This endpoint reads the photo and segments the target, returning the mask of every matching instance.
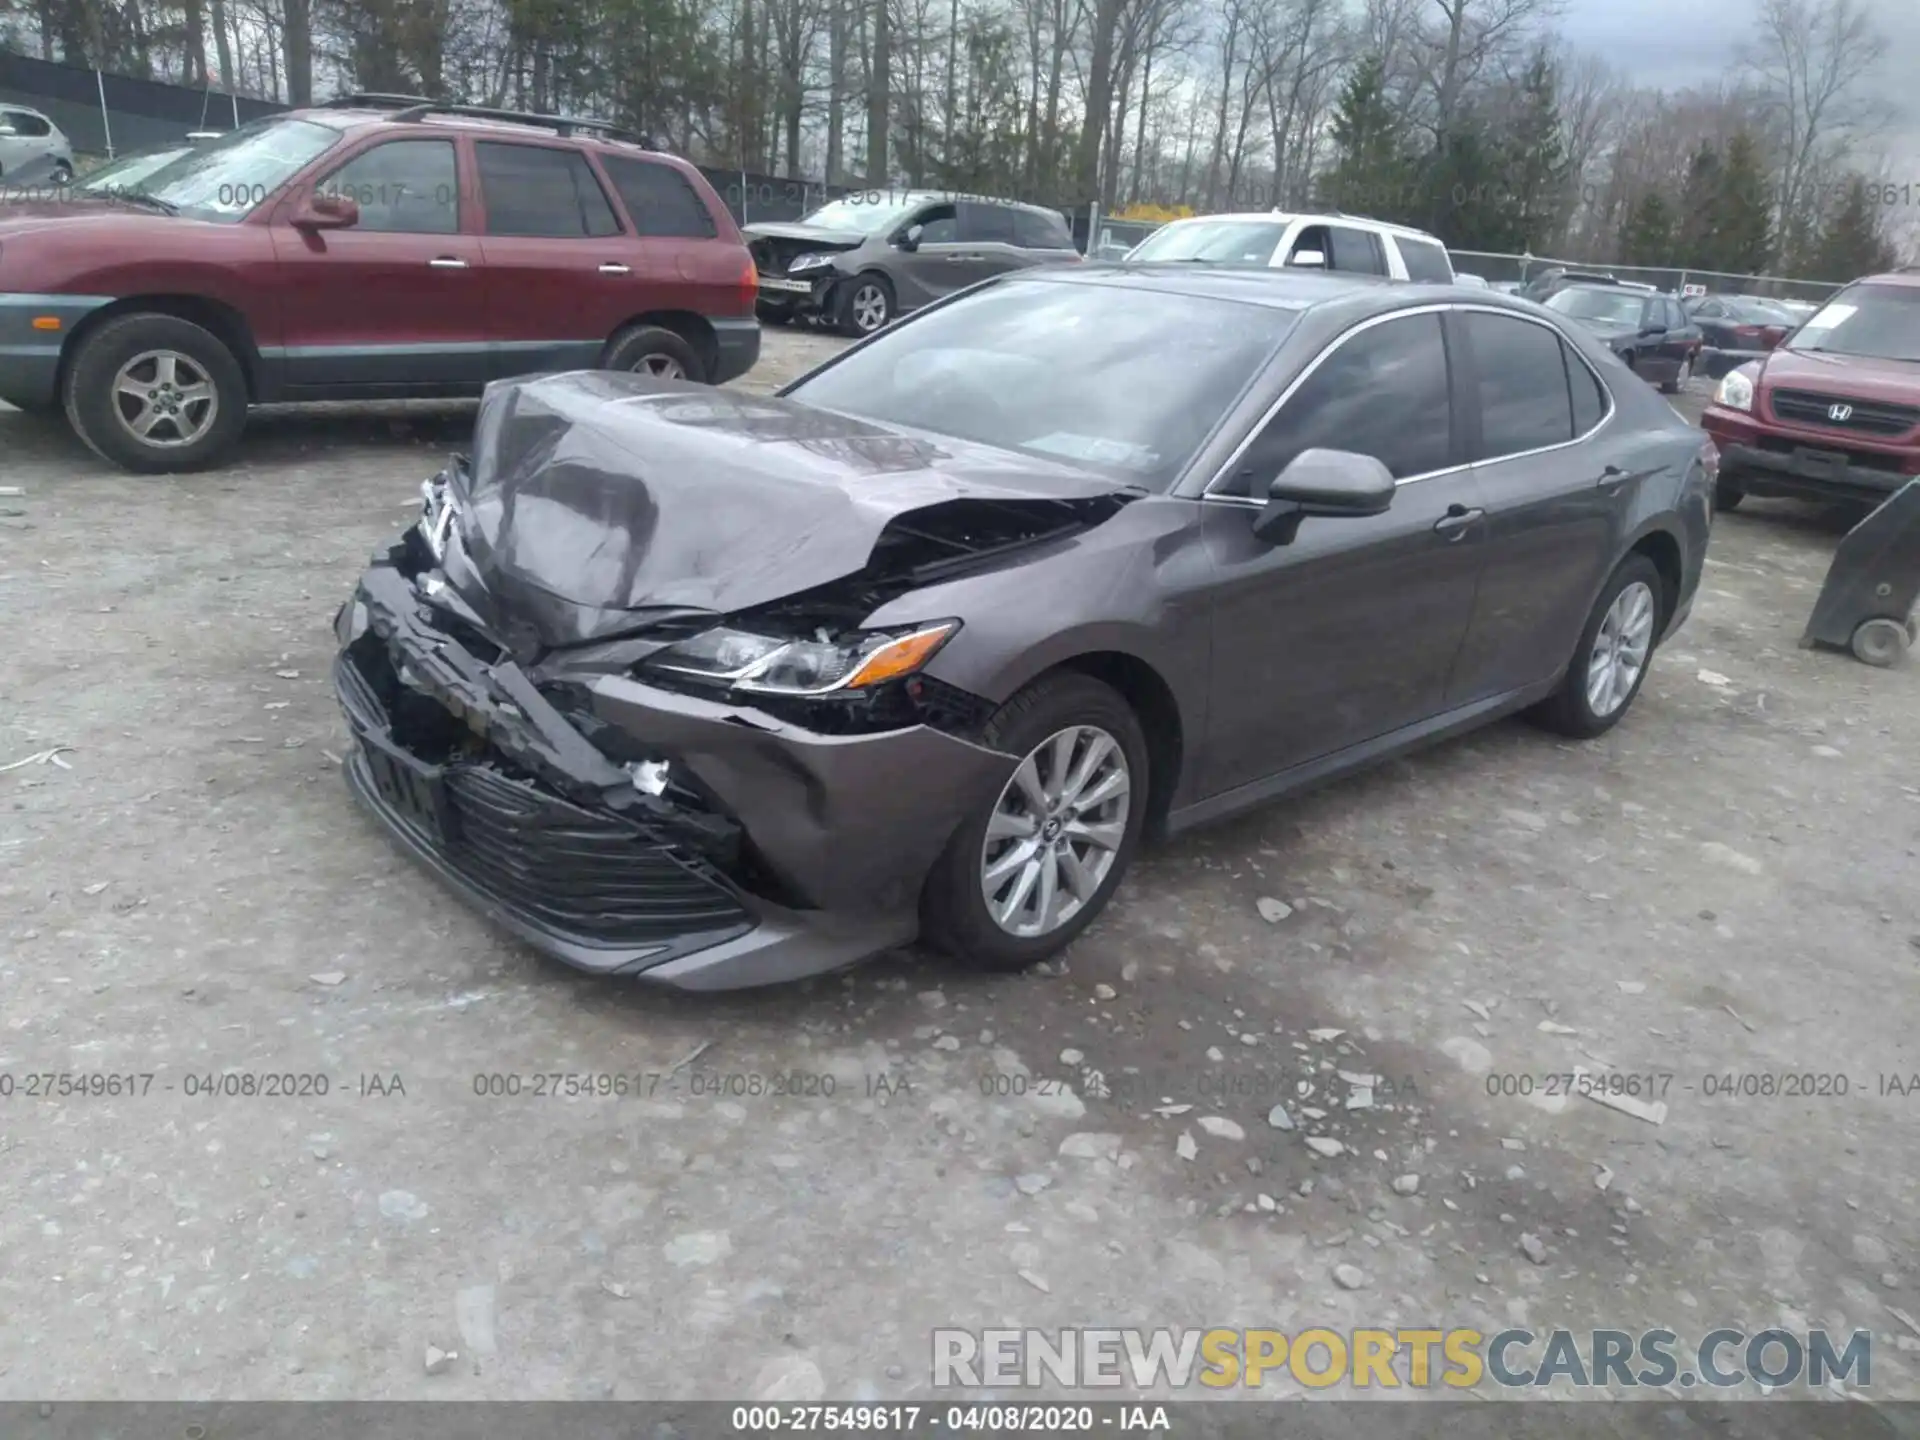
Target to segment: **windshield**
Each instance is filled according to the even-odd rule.
[[[1643,298],[1638,292],[1593,288],[1568,288],[1558,292],[1544,303],[1547,307],[1577,319],[1595,320],[1624,325],[1638,325],[1642,314]]]
[[[1818,351],[1883,359],[1920,362],[1920,287],[1869,283],[1849,286],[1800,326],[1792,337],[1788,348],[1798,351]]]
[[[994,285],[904,323],[786,392],[809,404],[875,422],[907,427],[1090,468],[1150,489],[1163,489],[1177,476],[1296,322],[1294,311],[1117,286],[1016,280]]]
[[[194,147],[189,144],[180,144],[129,154],[94,171],[79,181],[75,188],[82,193],[101,195],[138,188],[138,184],[167,164],[190,152]]]
[[[800,223],[822,228],[868,234],[878,233],[901,221],[924,204],[924,197],[904,198],[874,192],[857,193],[826,203],[803,217]]]
[[[342,133],[334,127],[305,120],[276,118],[253,122],[217,139],[193,147],[132,183],[123,180],[118,187],[163,200],[190,218],[235,223],[266,200],[307,163],[339,141]]]
[[[1127,257],[1134,262],[1200,261],[1223,264],[1269,265],[1286,231],[1286,223],[1230,221],[1193,221],[1172,223],[1151,235]]]

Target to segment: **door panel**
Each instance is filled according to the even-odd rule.
[[[277,263],[284,382],[290,392],[393,394],[466,392],[479,389],[491,375],[491,348],[483,302],[485,261],[476,237],[461,232],[462,209],[456,144],[451,140],[399,139],[365,148],[315,183],[318,193],[343,195],[361,206],[360,224],[341,230],[301,230],[286,222],[292,204],[285,205],[270,227]]]
[[[923,227],[919,246],[911,251],[894,248],[886,252],[888,258],[883,266],[893,283],[897,301],[903,311],[929,304],[960,287],[958,257],[962,254],[955,206],[943,203],[916,213],[898,229],[901,233],[915,224]]]
[[[602,185],[583,154],[570,148],[488,140],[473,145],[486,224],[481,243],[487,264],[486,315],[496,337],[495,377],[593,366],[615,329],[632,313],[639,258],[632,236],[624,233]]]
[[[1206,792],[1217,794],[1409,725],[1443,710],[1449,673],[1472,614],[1482,550],[1477,524],[1436,531],[1452,509],[1470,513],[1480,507],[1472,474],[1460,471],[1400,485],[1386,514],[1360,519],[1307,519],[1291,545],[1272,547],[1252,534],[1258,508],[1215,500],[1204,504],[1203,534],[1218,577],[1214,600],[1215,644]]]
[[[1577,422],[1584,433],[1599,421],[1599,391],[1593,374],[1546,325],[1513,317],[1475,313],[1456,317],[1467,392],[1479,420],[1473,472],[1487,513],[1483,568],[1472,621],[1448,691],[1449,706],[1466,704],[1549,679],[1568,664],[1591,602],[1618,547],[1617,533],[1631,488],[1622,472],[1608,472],[1605,446],[1595,440],[1569,441]],[[1558,440],[1546,434],[1544,415],[1554,406]]]
[[[1204,533],[1218,574],[1206,787],[1215,795],[1426,718],[1443,709],[1449,674],[1472,614],[1480,560],[1479,499],[1462,451],[1439,315],[1430,311],[1363,325],[1343,338],[1302,377],[1204,505]],[[1251,533],[1267,485],[1301,450],[1336,448],[1375,456],[1401,481],[1387,513],[1369,518],[1307,519],[1290,545],[1270,546]]]

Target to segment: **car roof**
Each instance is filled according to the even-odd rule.
[[[1199,265],[1177,262],[1088,262],[1070,267],[1043,267],[1012,272],[1007,280],[1021,282],[1104,285],[1140,291],[1223,300],[1267,308],[1300,311],[1371,296],[1378,302],[1373,308],[1383,312],[1413,304],[1465,303],[1509,309],[1518,314],[1538,313],[1535,307],[1485,288],[1394,280],[1383,277],[1337,272]]]
[[[1361,225],[1388,233],[1438,244],[1442,243],[1433,234],[1416,228],[1365,216],[1336,211],[1320,212],[1275,210],[1263,212],[1235,212],[1182,217],[1167,224],[1172,225],[1196,222],[1214,222],[1288,224],[1298,221],[1327,224],[1350,224]]]
[[[1853,283],[1887,284],[1908,287],[1920,287],[1920,267],[1907,267],[1902,270],[1861,277]]]

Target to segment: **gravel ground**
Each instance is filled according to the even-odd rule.
[[[1795,648],[1838,530],[1805,506],[1754,501],[1719,525],[1699,605],[1623,727],[1583,747],[1510,723],[1149,853],[1114,907],[1053,974],[979,979],[916,952],[779,992],[686,999],[578,977],[507,942],[410,867],[350,802],[336,770],[345,735],[328,690],[329,618],[369,551],[392,537],[471,411],[410,406],[261,414],[232,469],[162,484],[111,473],[58,428],[0,412],[0,548],[0,766],[60,744],[63,756],[0,774],[0,1117],[0,1398],[725,1398],[763,1392],[885,1398],[925,1393],[932,1328],[999,1324],[1616,1326],[1873,1328],[1875,1394],[1915,1395],[1917,1342],[1891,1313],[1920,1311],[1913,1126],[1919,1099],[1882,1091],[1914,1073],[1920,664],[1883,671]],[[1581,1066],[1667,1076],[1661,1125],[1589,1101],[1497,1095]],[[474,1077],[560,1073],[650,1076],[626,1099],[484,1096]],[[152,1074],[140,1095],[26,1098],[28,1074]],[[775,332],[754,386],[796,374],[834,342]],[[1706,1094],[1782,1072],[1835,1075],[1810,1096]],[[325,1076],[327,1094],[212,1094],[266,1075]],[[1348,1109],[1344,1071],[1380,1076],[1371,1109]],[[1347,1153],[1321,1159],[1305,1131],[1340,1138]],[[427,1374],[429,1344],[460,1358]]]

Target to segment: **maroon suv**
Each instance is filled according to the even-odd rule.
[[[1733,369],[1723,378],[1702,422],[1721,452],[1716,504],[1730,510],[1748,493],[1878,503],[1920,471],[1920,270],[1864,278],[1844,288],[1768,356]]]
[[[250,403],[475,395],[491,380],[535,372],[602,367],[719,383],[748,371],[758,358],[757,276],[736,224],[697,169],[594,122],[411,102],[407,97],[356,96],[262,120],[183,153],[124,189],[0,204],[0,397],[26,410],[63,408],[77,434],[100,455],[138,472],[184,471],[214,464],[237,440]]]

